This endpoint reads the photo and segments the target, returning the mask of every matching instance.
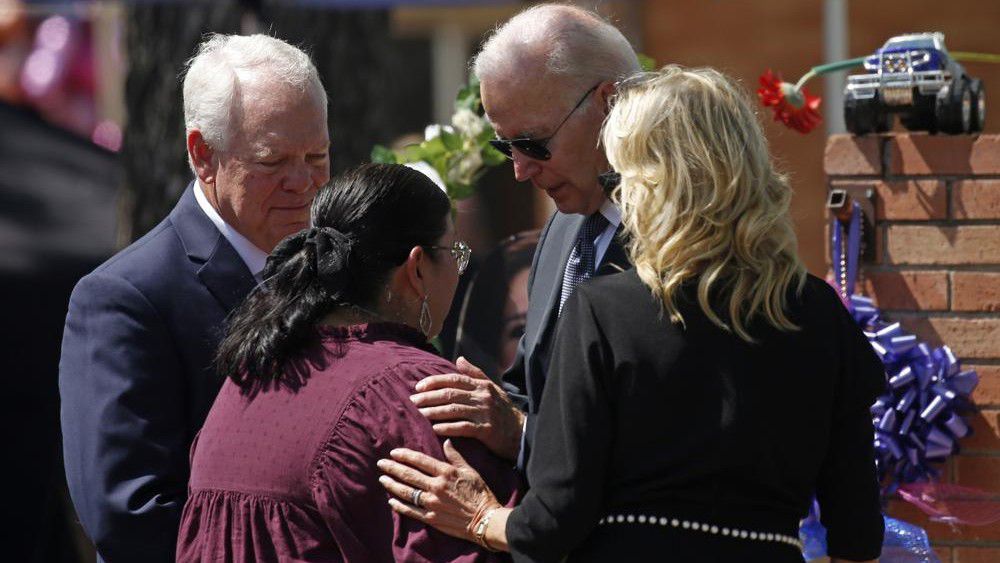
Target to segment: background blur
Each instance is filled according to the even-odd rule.
[[[427,123],[449,123],[455,94],[467,76],[467,62],[488,30],[533,2],[476,0],[154,0],[77,2],[0,0],[0,281],[3,309],[0,337],[7,357],[2,436],[13,477],[2,510],[5,549],[10,561],[92,561],[92,550],[79,532],[65,495],[59,454],[57,372],[60,339],[68,295],[77,279],[165,217],[190,178],[184,155],[179,73],[204,33],[271,33],[311,51],[329,93],[334,173],[365,161],[375,143],[390,145],[422,133]],[[611,0],[575,3],[596,8],[624,31],[636,48],[661,64],[710,65],[736,76],[753,92],[759,75],[770,67],[793,82],[815,64],[872,53],[890,36],[912,31],[943,31],[952,50],[1000,53],[1000,1],[984,0],[850,2],[846,0]],[[843,131],[840,110],[843,74],[812,81],[806,88],[823,96],[824,125],[806,136],[771,121],[769,110],[760,109],[775,154],[792,179],[800,252],[813,274],[825,276],[823,152],[827,133]],[[476,196],[460,205],[459,228],[480,259],[513,234],[539,228],[553,209],[543,193],[513,182],[510,167],[502,166],[487,173]],[[1000,96],[1000,65],[968,64],[969,73],[982,78],[988,94]],[[521,250],[523,235],[496,252]],[[987,117],[986,131],[1000,131],[1000,120]]]

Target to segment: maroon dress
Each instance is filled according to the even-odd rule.
[[[397,447],[407,447],[444,459],[441,441],[409,399],[417,382],[427,375],[454,372],[455,366],[436,355],[419,332],[398,324],[372,324],[339,328],[321,327],[322,343],[308,352],[297,384],[248,395],[227,379],[192,447],[189,497],[183,512],[177,547],[177,561],[330,561],[363,562],[421,561],[504,561],[508,556],[481,551],[475,544],[451,537],[390,510],[387,493],[377,480],[380,475],[375,462]],[[454,443],[469,463],[479,470],[502,503],[515,504],[519,479],[511,464],[493,455],[476,441],[458,440]]]

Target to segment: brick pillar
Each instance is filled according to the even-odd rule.
[[[872,297],[888,319],[901,321],[905,328],[933,346],[949,345],[965,366],[976,368],[981,380],[972,398],[982,411],[969,417],[975,433],[961,442],[962,451],[945,464],[944,481],[993,492],[1000,503],[1000,135],[960,136],[915,134],[857,137],[836,134],[827,140],[824,161],[829,187],[846,187],[853,193],[871,191],[874,231],[869,239],[875,247],[871,259],[863,263],[859,291]],[[920,511],[901,501],[890,506],[891,515],[924,527],[943,562],[1000,561],[1000,523],[989,526],[955,528],[928,520]]]

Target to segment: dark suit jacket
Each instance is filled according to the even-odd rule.
[[[541,233],[529,275],[528,285],[529,301],[525,331],[519,343],[515,359],[511,367],[503,376],[506,389],[528,414],[522,453],[518,460],[518,466],[523,470],[530,455],[536,419],[545,383],[550,353],[550,343],[558,315],[558,306],[564,272],[580,229],[586,217],[582,215],[556,212],[550,219]],[[622,271],[632,267],[617,234],[608,247],[596,272],[598,276]]]
[[[199,207],[191,185],[167,218],[151,231],[82,279],[73,290],[66,320],[59,373],[65,466],[69,488],[79,519],[104,561],[173,561],[177,530],[186,495],[189,448],[223,382],[210,368],[224,318],[254,286],[254,279],[241,258]]]

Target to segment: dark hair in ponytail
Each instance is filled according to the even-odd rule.
[[[272,384],[301,385],[302,365],[296,365],[296,358],[316,336],[315,325],[337,305],[352,304],[372,310],[383,291],[390,271],[404,262],[414,246],[435,244],[445,232],[450,205],[447,195],[423,174],[402,165],[368,164],[348,172],[320,190],[311,207],[312,227],[284,239],[269,256],[263,275],[264,281],[230,317],[227,332],[216,355],[216,369],[246,390],[267,388]]]

